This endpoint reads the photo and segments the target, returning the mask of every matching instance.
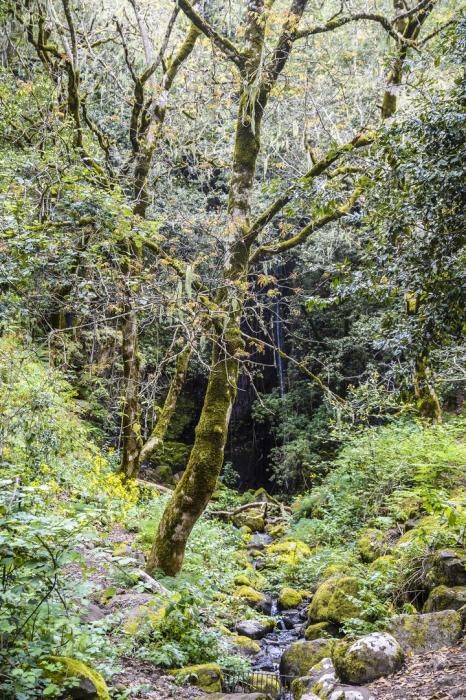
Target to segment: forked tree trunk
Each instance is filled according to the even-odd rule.
[[[222,465],[230,415],[236,395],[239,364],[237,353],[243,348],[239,326],[233,323],[228,329],[224,337],[219,337],[214,347],[211,369],[201,416],[196,429],[195,442],[185,471],[175,490],[173,497],[165,510],[151,550],[147,565],[147,572],[151,573],[158,568],[168,575],[175,575],[181,570],[187,541],[193,527],[207,505],[215,488]]]

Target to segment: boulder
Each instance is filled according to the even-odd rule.
[[[189,666],[167,672],[173,676],[178,683],[183,683],[196,686],[207,693],[220,693],[222,689],[223,674],[219,666],[215,663],[208,663]]]
[[[273,561],[273,564],[294,565],[308,558],[311,553],[309,546],[305,543],[299,540],[287,540],[285,541],[281,541],[271,544],[267,549],[267,558]]]
[[[462,606],[466,605],[466,586],[461,586],[449,587],[443,585],[435,587],[431,592],[423,608],[423,612],[427,613],[431,612],[449,610],[459,610]]]
[[[270,613],[271,607],[271,600],[264,594],[247,585],[242,585],[237,588],[233,594],[235,598],[255,609],[266,614]]]
[[[278,599],[278,606],[280,610],[286,610],[298,607],[302,601],[305,596],[304,595],[303,591],[292,589],[294,588],[286,587],[281,590]]]
[[[376,700],[375,696],[366,688],[340,684],[336,686],[328,696],[326,696],[327,700]]]
[[[300,700],[322,680],[333,681],[335,685],[337,682],[335,671],[331,658],[326,657],[312,667],[306,676],[294,679],[291,684],[291,690],[294,700]]]
[[[357,542],[357,550],[363,562],[370,563],[386,553],[388,546],[385,533],[379,530],[371,528],[367,528],[361,532]]]
[[[71,698],[74,700],[110,700],[109,692],[104,679],[99,673],[82,662],[72,658],[63,656],[49,656],[41,662],[42,671],[45,677],[59,687],[63,686],[64,697]],[[76,679],[76,684],[70,688],[69,683],[71,678]]]
[[[309,692],[302,696],[302,700],[322,700],[317,695],[312,692]]]
[[[466,586],[466,550],[445,548],[437,551],[433,554],[425,569],[424,580],[426,587],[433,588],[442,585],[451,587]]]
[[[253,509],[236,514],[233,518],[233,523],[238,527],[246,527],[255,532],[263,532],[265,527],[265,520],[262,511]]]
[[[255,640],[261,639],[275,629],[275,621],[269,617],[268,619],[256,620],[245,620],[237,623],[236,630],[238,634],[249,638]]]
[[[320,638],[332,638],[337,636],[338,631],[338,627],[333,623],[328,621],[324,621],[308,625],[305,630],[304,636],[307,641]]]
[[[283,676],[306,676],[308,671],[319,661],[324,658],[331,656],[334,640],[324,639],[318,639],[310,641],[305,641],[301,640],[293,643],[286,649],[281,658],[280,665],[280,674]]]
[[[261,650],[261,646],[257,642],[250,638],[246,636],[238,635],[232,635],[229,640],[235,649],[240,655],[248,657],[257,655]]]
[[[335,576],[323,582],[318,588],[308,608],[308,617],[310,621],[315,622],[331,621],[339,623],[346,619],[360,616],[362,611],[362,605],[358,604],[357,599],[361,586],[360,580],[351,576]]]
[[[372,633],[352,642],[341,642],[336,644],[334,648],[333,659],[337,675],[343,682],[356,685],[368,683],[380,677],[389,675],[400,669],[404,659],[404,653],[400,645],[392,635],[387,633]]]
[[[418,654],[439,649],[445,646],[450,646],[456,642],[460,636],[462,629],[462,618],[458,611],[449,610],[445,611],[412,615],[408,614],[398,615],[392,618],[388,626],[388,630],[400,644],[404,651]]]

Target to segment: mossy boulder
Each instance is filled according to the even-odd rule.
[[[337,635],[338,631],[338,627],[333,623],[329,621],[320,622],[308,625],[305,630],[304,635],[305,639],[309,641],[312,640],[322,638],[333,638]]]
[[[263,532],[265,528],[265,520],[262,511],[253,509],[236,514],[233,518],[233,522],[238,528],[246,527],[253,532]]]
[[[278,524],[266,524],[265,528],[265,532],[274,540],[281,538],[286,532],[288,526],[284,523],[280,523]]]
[[[189,666],[169,671],[170,675],[174,676],[178,682],[195,686],[207,693],[216,693],[222,691],[223,674],[219,666],[215,663],[208,663]]]
[[[286,610],[298,607],[304,598],[305,594],[302,590],[298,590],[288,587],[284,587],[280,592],[278,599],[278,606],[280,610]]]
[[[233,597],[241,602],[262,612],[266,613],[270,611],[271,603],[265,594],[256,590],[250,586],[246,585],[240,585],[234,592]]]
[[[342,577],[333,577],[323,582],[318,588],[308,608],[308,617],[310,621],[315,622],[331,621],[336,623],[340,623],[347,619],[361,616],[363,609],[362,603],[359,603],[357,598],[361,588],[361,583],[359,579],[349,576]]]
[[[447,610],[458,610],[466,604],[466,586],[447,587],[447,586],[442,585],[435,588],[431,591],[427,600],[423,608],[423,612],[427,613],[431,612]]]
[[[462,586],[466,586],[466,553],[464,549],[445,548],[436,551],[427,562],[425,567],[424,582],[427,588],[434,588],[442,585],[451,587]]]
[[[334,640],[322,638],[310,641],[302,640],[293,643],[286,649],[281,658],[280,665],[280,674],[283,676],[305,676],[307,673],[317,662],[326,657],[331,657],[331,653],[334,645]]]
[[[63,688],[63,696],[79,699],[87,698],[90,700],[110,700],[109,692],[104,679],[99,673],[82,662],[72,658],[63,656],[48,656],[41,664],[44,675],[47,679],[56,685],[58,692]]]
[[[233,646],[240,654],[244,656],[254,656],[261,652],[261,648],[257,641],[255,641],[247,636],[239,635],[232,635],[229,640]]]
[[[320,681],[324,679],[330,682],[336,683],[337,681],[333,664],[331,658],[326,657],[313,666],[309,671],[307,675],[293,680],[291,684],[291,690],[294,700],[300,700],[305,695],[307,698],[309,690],[315,687]]]
[[[387,626],[388,631],[395,637],[405,652],[418,654],[439,649],[444,646],[451,646],[459,639],[462,629],[462,618],[458,611],[449,610],[445,611],[411,615],[407,614],[394,616]]]
[[[363,562],[370,563],[386,553],[388,549],[388,545],[385,533],[379,530],[371,528],[368,528],[361,532],[357,542],[357,547],[359,555]]]
[[[381,677],[389,675],[398,671],[404,661],[404,653],[400,645],[392,635],[387,633],[374,633],[365,636],[353,642],[342,641],[335,644],[332,657],[337,675],[343,682],[356,685],[368,683]]]
[[[400,552],[407,552],[418,549],[424,549],[438,539],[450,539],[448,531],[441,519],[440,516],[426,516],[418,521],[413,529],[406,531],[398,540],[392,549],[395,555]]]
[[[276,542],[268,546],[267,551],[267,559],[271,561],[273,564],[282,565],[294,565],[306,559],[311,555],[311,551],[307,544],[299,540],[287,540]]]

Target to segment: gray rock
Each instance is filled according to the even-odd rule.
[[[443,585],[435,587],[431,592],[423,608],[423,612],[432,612],[446,610],[458,610],[466,604],[466,586],[461,586],[449,587]]]
[[[274,630],[275,622],[272,618],[268,620],[247,620],[237,623],[236,628],[237,633],[255,640],[261,639]]]
[[[374,633],[365,636],[351,643],[341,642],[335,649],[333,660],[337,675],[343,682],[358,685],[370,682],[380,677],[389,675],[400,669],[404,659],[404,653],[400,645],[392,635],[387,633]]]
[[[399,643],[405,652],[418,654],[439,649],[445,646],[451,646],[459,639],[462,629],[462,617],[458,611],[449,610],[445,611],[412,615],[407,614],[395,616],[388,625],[388,629]]]
[[[107,614],[99,606],[94,603],[89,603],[86,608],[81,618],[83,622],[91,623],[96,622],[104,618]]]
[[[296,677],[307,675],[308,671],[318,662],[324,658],[331,656],[334,640],[328,639],[318,639],[310,641],[305,641],[301,640],[293,643],[286,649],[281,658],[280,663],[280,672],[281,676]]]
[[[306,676],[292,680],[291,689],[294,700],[300,700],[309,693],[309,690],[316,690],[316,686],[324,680],[325,687],[329,687],[330,683],[334,686],[337,682],[334,666],[331,658],[327,657],[320,661],[312,667]]]
[[[459,549],[452,549],[447,548],[435,551],[425,569],[424,582],[429,589],[440,585],[453,586],[466,586],[466,551]]]
[[[367,688],[347,685],[337,685],[328,696],[328,700],[376,700],[376,699]]]
[[[312,692],[309,692],[302,696],[302,700],[322,700],[317,695]]]

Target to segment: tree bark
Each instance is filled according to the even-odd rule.
[[[215,488],[222,463],[232,405],[236,396],[239,364],[237,353],[243,348],[239,326],[232,322],[226,332],[224,338],[217,338],[219,345],[214,345],[212,364],[202,412],[196,429],[195,442],[185,471],[175,490],[173,497],[165,510],[154,541],[147,565],[149,575],[158,568],[168,575],[176,575],[180,570],[183,562],[187,540],[196,522],[206,507]]]

